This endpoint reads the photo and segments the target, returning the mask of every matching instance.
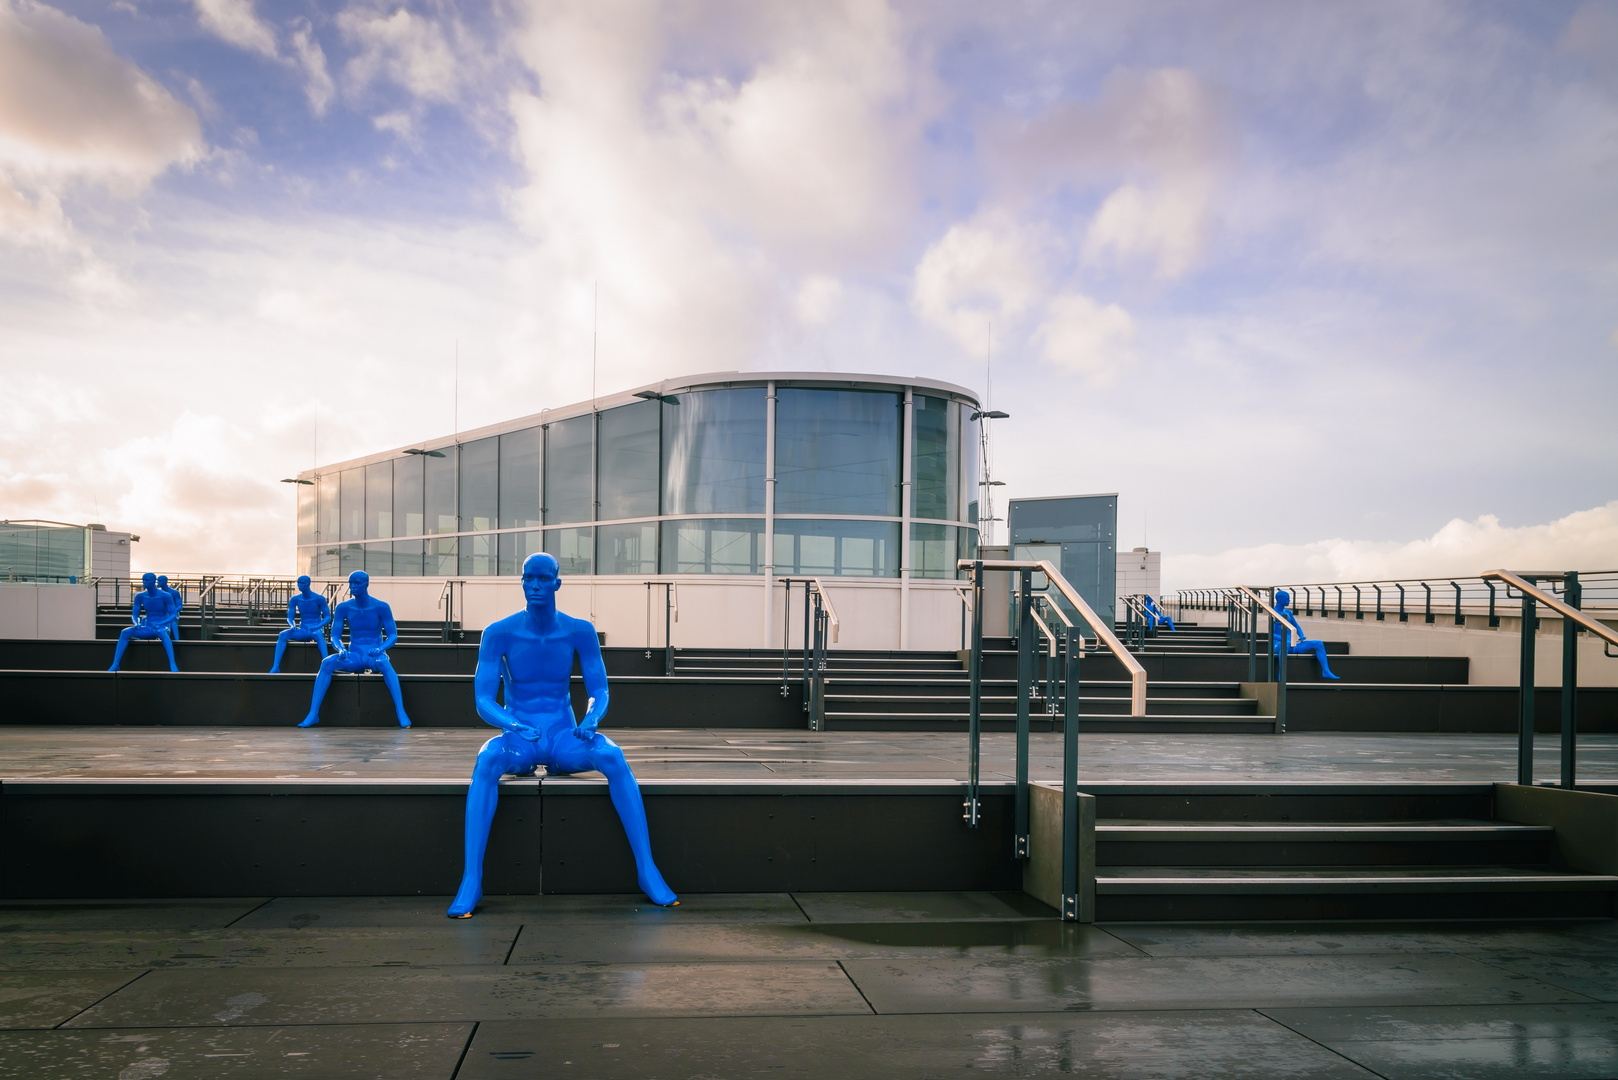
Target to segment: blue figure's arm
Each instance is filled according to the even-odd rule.
[[[581,620],[574,627],[574,645],[579,658],[589,704],[586,715],[574,729],[575,736],[585,741],[592,740],[608,707],[608,684],[598,638],[592,624]]]
[[[296,592],[289,600],[287,607],[286,620],[289,627],[296,628],[300,625],[297,618],[297,613]]]
[[[540,732],[519,720],[509,708],[498,703],[495,696],[501,685],[501,670],[507,644],[507,634],[495,631],[485,633],[481,641],[474,679],[474,696],[476,709],[480,717],[493,726],[515,733],[530,741],[538,740]]]
[[[143,605],[144,593],[137,592],[132,599],[131,616],[131,622],[135,625],[139,625],[141,621],[141,612]]]
[[[342,636],[343,630],[346,620],[346,616],[342,605],[338,605],[333,615],[331,638],[331,642],[334,648],[338,653],[346,655],[349,650],[343,645]]]
[[[372,655],[382,655],[396,643],[398,635],[396,624],[389,605],[382,602],[380,616],[384,632],[382,640],[378,648],[374,650]]]
[[[318,630],[330,624],[333,618],[331,606],[324,595],[316,594],[319,602],[319,609],[321,616],[320,624],[314,629]]]

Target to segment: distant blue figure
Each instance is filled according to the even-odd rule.
[[[278,673],[288,641],[313,641],[318,645],[323,662],[329,653],[323,631],[332,618],[332,612],[325,596],[311,591],[309,575],[302,575],[297,580],[298,591],[289,598],[286,619],[289,628],[279,634],[270,673]]]
[[[1149,594],[1142,594],[1143,600],[1143,606],[1150,621],[1149,628],[1155,631],[1159,625],[1166,625],[1171,632],[1177,632],[1172,620],[1163,612]]]
[[[596,730],[608,707],[608,684],[594,625],[556,611],[555,595],[561,583],[556,558],[537,552],[524,560],[522,580],[527,608],[490,626],[483,631],[474,683],[475,705],[481,718],[504,731],[484,744],[477,758],[468,795],[465,823],[465,863],[463,880],[447,915],[456,918],[470,917],[482,897],[481,883],[487,838],[496,808],[499,780],[506,773],[530,773],[542,763],[550,774],[567,774],[593,769],[607,777],[610,797],[624,827],[634,858],[639,886],[654,903],[667,907],[679,903],[653,861],[644,807],[639,788],[619,746]],[[574,659],[578,658],[589,700],[583,721],[576,724],[569,689]],[[503,705],[495,701],[503,683]]]
[[[1278,652],[1284,649],[1289,655],[1312,654],[1317,658],[1323,677],[1334,680],[1340,679],[1329,667],[1324,642],[1307,638],[1290,606],[1291,598],[1287,590],[1276,590],[1274,605],[1297,634],[1298,642],[1288,647],[1287,642],[1290,635],[1284,625],[1275,624],[1272,628],[1272,649]]]
[[[179,631],[179,619],[180,613],[183,608],[183,594],[170,586],[166,575],[157,575],[157,586],[159,590],[169,596],[173,605],[170,615],[165,621],[163,628],[169,636],[171,641],[177,642],[180,636]]]
[[[309,714],[298,726],[309,727],[318,724],[320,707],[335,672],[355,673],[373,671],[381,673],[393,700],[399,725],[403,727],[412,726],[403,706],[399,680],[385,652],[397,641],[397,629],[389,604],[368,596],[368,573],[356,570],[349,576],[349,588],[353,598],[338,605],[334,613],[331,631],[332,643],[337,651],[323,659],[316,680]],[[349,646],[342,648],[342,633],[345,621],[349,630]]]
[[[131,640],[160,640],[167,654],[171,672],[177,672],[172,642],[164,628],[174,601],[157,587],[157,577],[148,571],[142,578],[144,591],[134,594],[131,615],[133,624],[120,633],[110,673],[119,671],[123,655]]]

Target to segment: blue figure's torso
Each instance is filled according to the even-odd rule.
[[[504,657],[511,678],[506,684],[506,707],[530,724],[540,728],[564,723],[570,728],[574,722],[570,693],[570,681],[576,655],[583,660],[577,640],[581,634],[595,638],[591,623],[557,612],[553,628],[542,632],[526,610],[498,622],[485,631],[484,639],[491,654]],[[601,695],[594,694],[597,687],[589,686],[593,696],[604,697],[605,681],[603,669],[600,683]],[[599,655],[594,666],[586,663],[584,667],[599,666]],[[586,672],[588,684],[595,681]]]
[[[394,636],[395,626],[389,605],[385,602],[368,596],[365,601],[351,599],[338,605],[334,617],[334,639],[340,639],[342,624],[346,622],[349,630],[349,650],[364,652],[382,649],[385,637],[390,638]]]
[[[174,614],[173,601],[166,593],[154,590],[136,593],[133,599],[131,616],[134,623],[139,626],[158,626],[164,623]]]
[[[305,630],[314,631],[325,623],[330,614],[329,603],[323,595],[315,593],[305,596],[300,593],[294,593],[289,602],[288,611],[288,620],[291,625]]]

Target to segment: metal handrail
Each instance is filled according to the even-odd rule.
[[[1538,602],[1556,611],[1566,619],[1570,619],[1612,645],[1618,645],[1618,633],[1583,612],[1564,603],[1551,594],[1534,586],[1517,574],[1506,570],[1491,570],[1479,575],[1486,580],[1499,580],[1527,595],[1531,596]],[[1562,572],[1529,573],[1531,577],[1562,578]]]
[[[840,622],[828,593],[825,587],[818,577],[812,577],[808,579],[813,583],[816,591],[821,597],[828,617],[831,634],[831,640],[834,644],[839,640]]]
[[[1131,678],[1131,716],[1142,717],[1146,715],[1147,674],[1145,669],[1076,590],[1048,560],[958,560],[958,569],[969,569],[979,564],[986,570],[1012,570],[1033,569],[1044,573],[1095,632],[1097,637],[1124,666]]]
[[[1236,586],[1235,591],[1244,594],[1257,603],[1276,622],[1286,627],[1288,631],[1288,641],[1289,647],[1302,641],[1302,633],[1295,627],[1275,608],[1254,590],[1246,586]]]
[[[1042,594],[1037,598],[1037,602],[1042,602],[1046,608],[1062,622],[1065,628],[1071,629],[1074,624],[1059,607],[1046,596]]]
[[[1049,656],[1053,658],[1057,655],[1057,637],[1036,611],[1030,611],[1031,618],[1046,639]]]

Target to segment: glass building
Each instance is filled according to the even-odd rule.
[[[663,383],[304,473],[297,510],[298,572],[329,579],[361,569],[384,579],[516,577],[527,554],[541,550],[556,556],[564,574],[597,577],[700,575],[898,579],[956,578],[955,560],[975,553],[977,540],[977,397],[964,388],[922,379],[791,373],[748,375],[726,374]]]

